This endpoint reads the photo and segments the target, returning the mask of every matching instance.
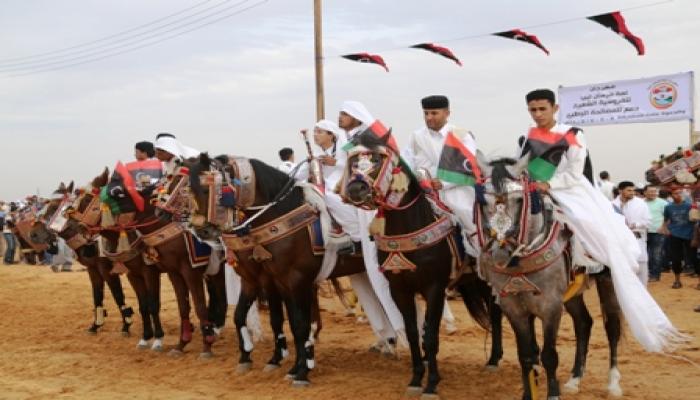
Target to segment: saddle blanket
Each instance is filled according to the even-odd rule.
[[[212,253],[212,249],[209,245],[205,243],[200,241],[190,233],[186,232],[184,236],[187,250],[188,252],[190,264],[194,267],[200,267],[208,265]]]

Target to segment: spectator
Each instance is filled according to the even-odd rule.
[[[635,236],[640,247],[640,255],[638,259],[639,269],[637,273],[639,280],[646,286],[649,276],[648,270],[647,239],[647,231],[649,227],[651,218],[649,210],[644,201],[637,197],[634,183],[627,181],[619,182],[618,189],[620,194],[613,202],[614,206],[620,209],[622,215],[624,215],[626,224]]]
[[[683,190],[680,188],[676,188],[671,191],[672,202],[666,205],[664,212],[664,222],[661,228],[661,232],[669,237],[669,253],[675,278],[672,288],[677,289],[682,287],[680,279],[682,268],[682,259],[685,258],[687,266],[695,268],[697,255],[695,254],[697,250],[690,247],[690,242],[693,235],[694,225],[689,219],[689,213],[692,205],[683,196]]]
[[[15,263],[16,244],[16,240],[11,230],[14,226],[13,219],[13,213],[17,208],[14,203],[10,203],[9,212],[6,212],[4,220],[4,225],[2,230],[6,245],[6,248],[4,256],[4,265],[10,265]]]
[[[279,156],[282,162],[278,167],[279,170],[287,174],[289,174],[294,168],[294,153],[292,149],[288,147],[286,147],[279,150]]]
[[[647,249],[649,260],[648,264],[649,268],[649,282],[659,282],[660,276],[663,266],[664,256],[664,244],[667,238],[659,232],[664,220],[664,210],[668,202],[662,199],[658,198],[658,190],[655,186],[647,185],[644,189],[645,202],[650,212],[651,221],[647,235]]]
[[[599,175],[600,179],[598,183],[599,189],[608,200],[613,201],[617,196],[613,194],[615,187],[614,183],[610,181],[610,177],[608,171],[602,171]]]

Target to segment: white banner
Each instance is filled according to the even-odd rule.
[[[693,119],[693,95],[694,91],[693,72],[686,72],[677,74],[647,78],[603,83],[571,87],[559,87],[559,102],[560,110],[558,120],[566,124],[575,126],[649,122],[658,122]]]

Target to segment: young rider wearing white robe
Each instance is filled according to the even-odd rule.
[[[164,176],[174,174],[178,161],[182,161],[188,158],[199,156],[200,152],[193,148],[184,145],[177,140],[174,135],[167,133],[160,133],[156,136],[156,140],[154,145],[156,152],[156,157],[164,163]]]
[[[405,335],[405,330],[402,316],[391,295],[388,281],[379,269],[376,245],[371,239],[369,233],[369,226],[375,215],[376,211],[370,211],[357,208],[355,210],[356,220],[359,224],[359,234],[365,266],[372,287],[381,304],[378,311],[376,306],[370,306],[375,311],[371,311],[366,304],[362,302],[362,296],[356,287],[355,283],[352,279],[360,279],[361,274],[354,275],[351,280],[353,286],[375,332],[388,341],[399,336],[403,339]],[[356,101],[345,101],[342,105],[339,115],[338,125],[344,132],[348,141],[354,136],[363,132],[376,121],[363,104]],[[339,154],[337,158],[343,158],[347,161],[347,154]]]
[[[538,189],[549,194],[555,200],[564,216],[565,222],[580,242],[587,253],[595,260],[609,267],[618,301],[625,318],[634,336],[647,351],[660,352],[672,350],[674,346],[687,339],[672,324],[636,275],[639,268],[638,261],[640,249],[635,237],[625,223],[623,216],[615,212],[611,203],[590,182],[583,174],[588,152],[583,132],[579,131],[576,135],[576,145],[570,145],[556,168],[554,175],[548,182],[535,182]],[[526,98],[529,113],[539,129],[549,132],[563,134],[572,127],[555,122],[554,116],[558,109],[553,91],[540,89],[529,93]]]

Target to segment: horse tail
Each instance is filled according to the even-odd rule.
[[[485,281],[481,279],[474,273],[463,275],[459,283],[455,288],[461,295],[463,301],[469,313],[478,325],[487,330],[491,329],[490,318],[490,304],[492,295],[490,286]]]

